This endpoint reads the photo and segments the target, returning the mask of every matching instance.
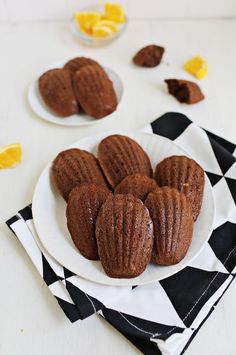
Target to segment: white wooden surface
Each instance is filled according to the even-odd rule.
[[[231,17],[236,16],[236,0],[230,0],[161,0],[119,0],[119,2],[123,4],[129,17],[133,19],[142,18],[182,18],[187,17],[191,18],[208,17]],[[0,21],[10,21],[57,20],[69,19],[74,11],[94,3],[102,3],[106,0],[39,0],[0,0]]]
[[[236,69],[236,47],[235,42],[236,20],[168,21],[137,21],[130,21],[126,34],[107,48],[93,49],[81,46],[71,34],[65,22],[56,23],[0,24],[0,32],[1,54],[0,59],[0,146],[11,142],[20,141],[23,147],[23,162],[16,169],[0,171],[0,264],[1,280],[0,303],[0,355],[40,355],[109,354],[128,354],[139,353],[130,343],[103,321],[94,317],[72,325],[67,321],[62,312],[18,242],[2,222],[31,201],[34,187],[40,172],[49,159],[66,146],[81,137],[111,128],[137,129],[167,111],[179,111],[185,113],[199,124],[236,142],[235,95]],[[124,82],[125,90],[123,99],[118,111],[111,120],[88,128],[65,128],[46,123],[34,115],[29,108],[26,99],[28,85],[37,72],[46,65],[61,59],[83,54],[93,57],[110,66],[119,73]],[[236,283],[234,283],[188,349],[185,355],[234,355],[236,344],[235,336],[236,320]],[[206,101],[194,106],[182,106],[173,98],[167,94],[163,79],[172,76],[191,78],[180,68],[185,59],[196,53],[202,54],[209,62],[209,76],[199,83],[206,95]],[[141,46],[153,42],[163,44],[166,48],[164,63],[156,69],[138,69],[131,65],[131,57]]]

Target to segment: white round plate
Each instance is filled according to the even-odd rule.
[[[74,245],[67,229],[65,213],[66,208],[66,204],[64,200],[54,188],[51,182],[50,173],[51,161],[42,173],[38,181],[34,194],[32,207],[35,226],[40,240],[49,253],[64,266],[76,274],[91,281],[102,284],[118,286],[148,284],[166,278],[176,273],[185,267],[195,258],[209,238],[213,228],[214,214],[214,200],[210,183],[206,175],[205,186],[201,211],[197,221],[194,226],[193,237],[190,247],[184,259],[178,264],[171,266],[158,266],[150,263],[141,275],[132,279],[117,279],[108,277],[104,272],[100,261],[92,261],[88,260],[81,255]],[[153,167],[159,162],[165,158],[172,155],[187,155],[185,151],[169,139],[160,136],[147,133],[134,133],[110,132],[85,138],[72,145],[71,147],[77,147],[91,152],[96,153],[98,143],[106,136],[116,133],[125,134],[132,138],[140,144],[149,156]]]
[[[67,61],[63,62],[58,62],[51,65],[44,69],[30,85],[28,93],[28,100],[30,105],[32,109],[38,116],[47,121],[51,122],[55,124],[67,126],[82,126],[95,124],[100,122],[106,119],[111,117],[116,111],[100,119],[96,119],[90,116],[85,113],[80,113],[76,114],[63,118],[60,117],[51,112],[44,103],[40,94],[38,87],[38,79],[42,74],[48,70],[56,68],[62,68]],[[114,89],[115,90],[118,102],[117,111],[123,94],[123,85],[121,80],[117,73],[111,69],[107,67],[103,67],[108,76],[113,83]]]

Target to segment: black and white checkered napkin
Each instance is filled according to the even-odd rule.
[[[124,335],[138,348],[145,354],[151,354],[178,355],[184,352],[200,328],[215,308],[218,302],[235,277],[236,267],[236,160],[234,156],[236,145],[200,128],[186,117],[178,113],[168,113],[152,123],[147,129],[175,141],[203,166],[212,184],[216,205],[216,214],[214,230],[208,242],[198,257],[187,267],[173,276],[156,283],[135,287],[115,287],[96,284],[81,278],[65,268],[51,257],[39,242],[35,231],[32,217],[31,206],[26,207],[16,215],[6,222],[22,244],[67,317],[73,322],[87,317],[97,312]]]

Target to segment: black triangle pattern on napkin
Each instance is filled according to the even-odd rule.
[[[19,211],[19,213],[25,221],[33,219],[32,212],[32,206],[31,204],[29,205],[23,209]]]
[[[79,319],[83,319],[100,310],[103,317],[145,354],[161,354],[158,344],[158,340],[162,341],[174,334],[181,334],[187,331],[191,330],[189,338],[185,342],[178,354],[183,353],[206,320],[214,309],[216,304],[235,277],[236,253],[236,218],[233,224],[236,214],[213,231],[208,244],[209,257],[214,258],[214,266],[209,269],[208,260],[187,267],[178,273],[157,283],[161,287],[168,302],[179,319],[178,323],[184,326],[178,326],[167,323],[163,324],[152,321],[128,312],[119,312],[119,310],[108,308],[97,299],[80,290],[73,282],[74,274],[62,266],[56,274],[48,261],[44,257],[38,268],[43,278],[50,288],[67,317],[73,322]],[[231,207],[236,200],[236,180],[226,175],[236,161],[233,156],[236,146],[232,143],[205,130],[207,136],[213,153],[222,175],[216,174],[208,169],[207,174],[212,185],[222,199],[230,199]],[[192,124],[191,120],[179,113],[168,113],[154,121],[151,125],[154,134],[158,134],[173,140],[180,137],[184,138]],[[65,286],[71,301],[56,294],[54,290],[62,282]],[[20,211],[20,216],[27,222],[32,221],[32,214],[31,205]],[[5,222],[17,237],[16,226],[19,221],[18,215]],[[132,288],[133,302],[136,302],[135,293],[137,295],[142,286],[135,287],[135,284]],[[201,321],[197,322],[198,316],[204,308],[204,315]],[[209,301],[214,298],[209,309],[208,307]],[[218,291],[223,287],[223,292]],[[235,206],[232,207],[235,213]]]
[[[162,324],[149,321],[135,317],[119,312],[113,310],[108,308],[104,308],[102,312],[103,317],[114,327],[122,333],[129,340],[145,354],[161,354],[161,353],[154,342],[150,342],[150,339],[154,339],[158,338],[164,340],[169,337],[164,335],[169,333],[174,327]],[[182,333],[185,328],[175,327],[175,333]],[[148,341],[148,347],[146,346]]]
[[[215,230],[213,232],[209,241],[209,243],[214,252],[219,260],[223,263],[225,268],[231,273],[235,266],[236,254],[236,224],[230,222],[226,222],[226,223],[222,225]],[[229,249],[230,250],[232,250],[232,257],[227,259]]]
[[[190,327],[194,320],[196,316],[207,301],[209,299],[228,277],[228,274],[217,272],[211,272],[199,269],[197,268],[187,267],[176,274],[168,278],[161,281],[160,282],[162,286],[165,290],[174,307],[182,320],[187,327]]]
[[[65,279],[66,287],[74,303],[78,308],[80,312],[81,316],[81,319],[84,319],[93,314],[104,308],[104,305],[98,300],[89,295],[82,291],[71,282]]]
[[[79,312],[78,311],[77,306],[60,298],[56,296],[54,297],[56,298],[58,303],[67,317],[69,318],[71,322],[73,322],[77,321],[81,319],[81,316]]]
[[[216,173],[211,173],[206,171],[206,173],[209,179],[212,186],[212,187],[218,183],[222,178],[222,175],[214,174]]]
[[[65,270],[63,270],[64,272],[64,278],[67,279],[70,277],[75,276],[75,275],[72,271],[68,270],[65,266],[63,269]]]
[[[173,326],[158,323],[150,321],[119,312],[108,308],[105,308],[102,312],[104,317],[111,322],[114,327],[121,329],[126,330],[130,336],[137,336],[142,339],[150,339],[150,337],[154,339],[158,338],[164,340],[168,338],[168,334],[172,332]],[[175,333],[181,333],[186,329],[179,327],[175,327]],[[128,327],[130,328],[128,332]]]
[[[212,138],[209,138],[215,156],[217,160],[223,174],[225,174],[229,169],[235,162],[235,157],[228,153],[228,151],[224,148],[221,147],[219,143]]]
[[[58,281],[58,277],[53,270],[47,260],[43,254],[42,255],[42,260],[43,274],[43,278],[47,285],[49,286]]]
[[[225,148],[226,151],[232,155],[233,155],[234,151],[235,151],[236,145],[231,142],[230,142],[223,138],[218,136],[207,130],[205,130],[210,140],[214,140],[215,142],[219,143],[219,144],[222,150],[222,147]]]
[[[153,133],[166,137],[172,140],[174,140],[179,137],[192,122],[191,120],[190,120],[184,115],[180,113],[168,113],[151,123],[151,125]]]
[[[184,349],[183,349],[181,354],[185,354],[183,353],[185,352],[192,341],[206,321],[210,316],[215,309],[216,306],[224,295],[226,291],[227,291],[231,284],[234,280],[234,278],[233,277],[231,281],[228,285],[224,291],[211,308],[207,315],[206,316],[202,321],[199,326],[193,333],[189,340],[185,345]]]
[[[225,178],[225,179],[227,183],[229,189],[233,198],[235,203],[236,203],[236,181],[233,179],[226,177]]]

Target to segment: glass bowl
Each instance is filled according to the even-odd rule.
[[[119,38],[126,28],[127,24],[127,17],[125,17],[125,22],[121,24],[118,24],[119,29],[118,32],[112,34],[105,37],[94,37],[80,30],[78,23],[76,22],[74,16],[71,21],[71,29],[74,34],[78,37],[80,41],[87,45],[92,46],[101,46],[106,45],[110,43],[116,39]],[[79,10],[81,12],[98,12],[103,13],[104,11],[104,5],[102,4],[96,4],[86,7],[85,7]]]

